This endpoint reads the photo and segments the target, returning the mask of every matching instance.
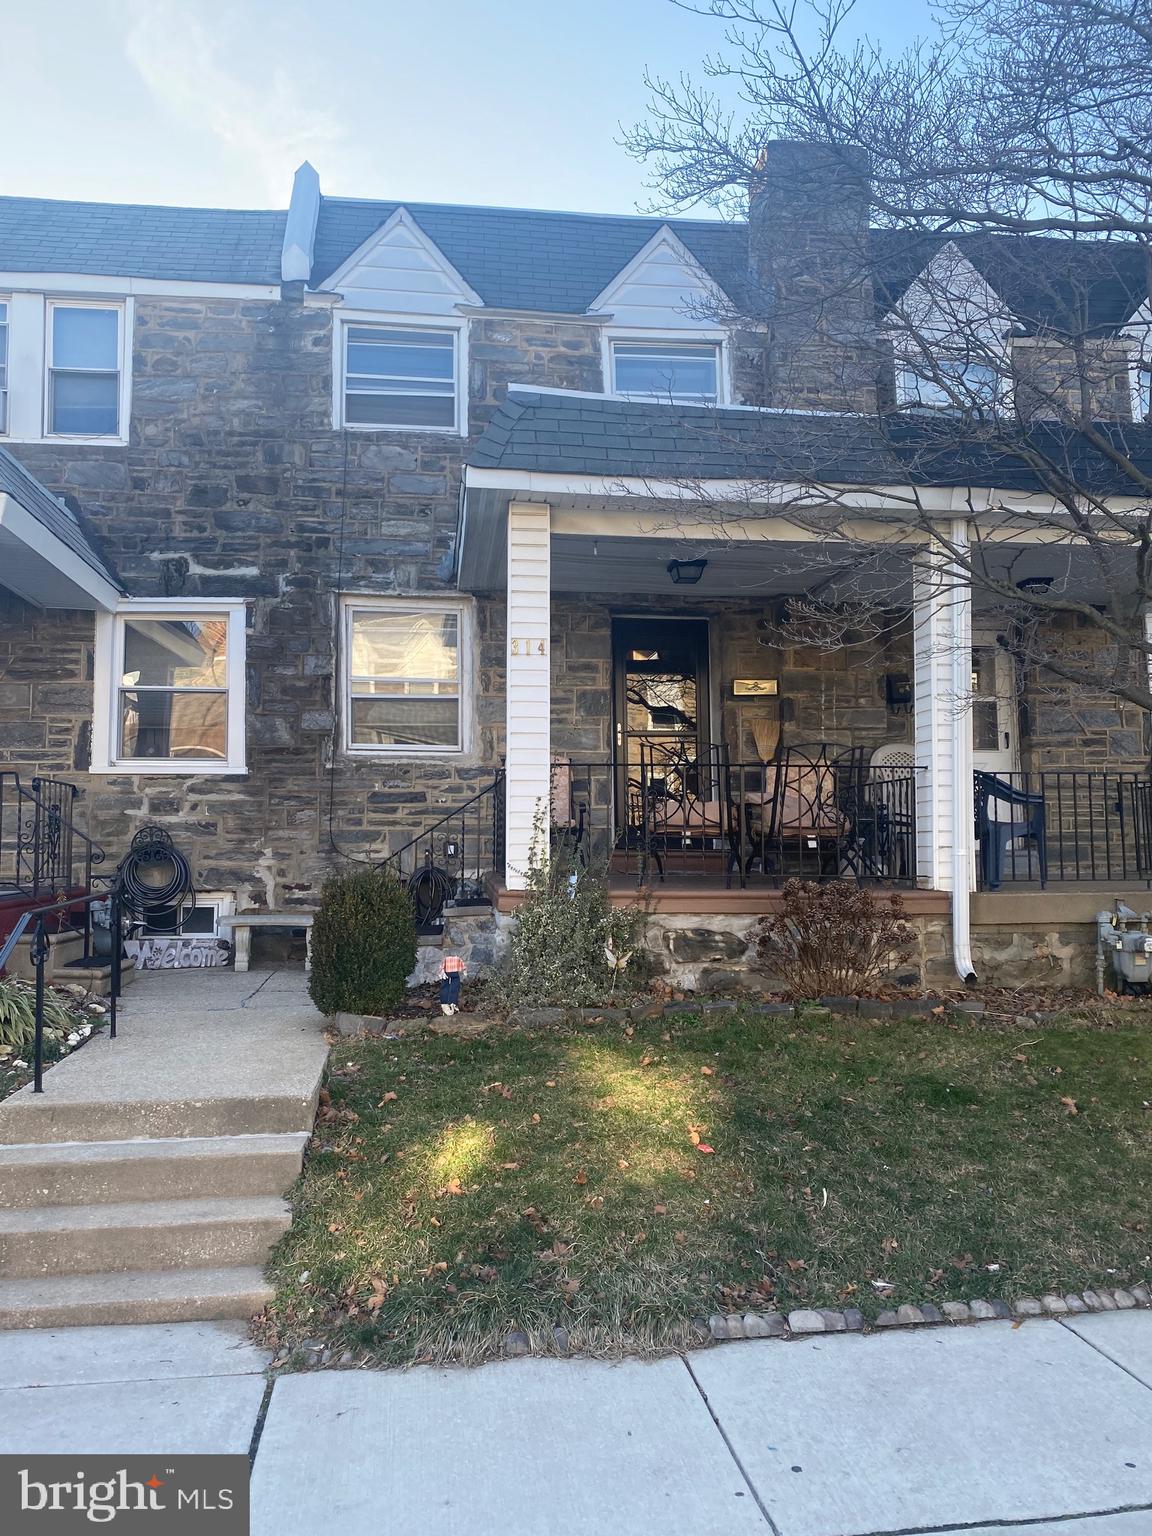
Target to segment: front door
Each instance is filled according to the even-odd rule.
[[[976,770],[1001,776],[1013,774],[1019,767],[1017,736],[1017,705],[1014,681],[1015,671],[1012,657],[994,642],[982,643],[978,639],[972,650],[972,711],[973,765]]]
[[[614,738],[616,769],[616,815],[618,832],[626,827],[630,802],[645,766],[649,772],[663,761],[699,761],[706,756],[709,739],[708,705],[709,689],[708,661],[709,635],[707,619],[673,619],[630,616],[613,619]]]

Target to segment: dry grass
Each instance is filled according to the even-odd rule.
[[[509,1329],[523,1329],[541,1353],[553,1349],[553,1326],[565,1326],[573,1349],[597,1354],[682,1348],[697,1340],[692,1320],[716,1310],[858,1305],[867,1313],[898,1303],[1134,1283],[1150,1273],[1147,1192],[1152,1166],[1152,1113],[1147,1106],[1152,1035],[1130,1015],[1110,1031],[1070,1025],[1043,1031],[845,1019],[807,1027],[748,1014],[529,1031],[506,1027],[469,1041],[430,1036],[337,1044],[319,1132],[296,1195],[296,1220],[272,1261],[278,1293],[265,1328],[282,1346],[317,1337],[388,1363],[479,1360],[499,1353]]]

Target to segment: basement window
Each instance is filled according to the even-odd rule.
[[[456,330],[400,327],[372,324],[347,323],[344,328],[343,425],[350,427],[456,431],[458,422],[458,334]]]
[[[134,771],[149,773],[217,774],[245,772],[244,729],[245,608],[243,602],[207,602],[201,605],[128,601],[114,614],[98,616],[96,638],[97,708],[94,713],[92,771]]]
[[[466,610],[462,605],[412,601],[377,601],[350,600],[345,604],[344,671],[345,740],[349,751],[392,754],[410,752],[459,752],[465,749],[464,684],[466,665]]]

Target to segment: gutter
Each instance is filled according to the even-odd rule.
[[[972,739],[970,708],[971,684],[971,590],[968,586],[964,602],[956,605],[956,621],[950,649],[951,695],[962,729],[953,732],[952,835],[952,940],[954,966],[959,977],[968,986],[977,982],[971,951],[971,880],[974,828]],[[953,518],[949,536],[953,548],[961,552],[968,549],[968,527],[966,519]],[[967,707],[961,717],[962,705]]]

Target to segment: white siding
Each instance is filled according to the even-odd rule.
[[[609,312],[615,329],[697,331],[717,324],[717,298],[713,289],[681,243],[668,232],[661,231],[649,242],[590,306],[590,313]]]
[[[550,513],[549,505],[512,502],[508,510],[507,617],[506,882],[509,889],[524,889],[530,859],[535,818],[542,808],[546,816],[550,798]]]
[[[459,303],[479,303],[477,296],[404,210],[400,210],[335,273],[325,286],[340,293],[351,310],[377,310],[391,314],[410,314],[422,316],[453,315]]]
[[[926,556],[917,562],[914,574],[914,715],[917,775],[917,873],[921,885],[938,890],[953,890],[957,836],[968,850],[971,846],[972,810],[957,818],[956,809],[961,800],[970,807],[972,778],[970,696],[971,590],[944,561]]]

